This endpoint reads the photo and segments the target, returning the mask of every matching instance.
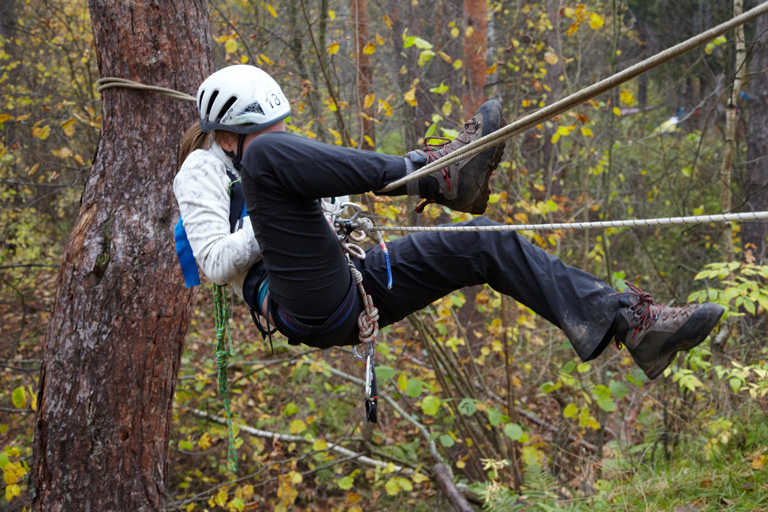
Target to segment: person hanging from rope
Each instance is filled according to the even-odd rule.
[[[357,316],[364,308],[336,234],[329,226],[326,214],[335,214],[345,195],[379,190],[423,166],[505,126],[500,102],[492,100],[482,105],[454,140],[428,144],[401,157],[335,146],[286,133],[285,121],[291,106],[277,83],[260,68],[238,64],[215,72],[202,82],[197,95],[198,123],[187,131],[182,145],[183,163],[174,181],[174,190],[193,255],[203,272],[216,284],[229,283],[260,317],[260,323],[277,328],[292,343],[322,348],[358,344]],[[613,339],[627,347],[635,362],[651,380],[671,364],[677,353],[700,344],[720,320],[724,308],[711,303],[672,307],[656,304],[649,294],[630,284],[625,292],[618,292],[594,276],[570,266],[511,231],[421,232],[387,242],[394,285],[389,289],[385,252],[379,244],[366,251],[366,258],[353,262],[363,277],[363,285],[378,309],[380,326],[391,324],[460,288],[484,283],[521,303],[564,331],[582,361],[598,357]],[[458,211],[483,214],[490,193],[489,178],[503,155],[503,143],[386,194],[420,196],[425,204],[434,202]],[[240,230],[230,232],[230,175],[241,178],[247,211]],[[487,226],[496,224],[479,215],[462,225]]]

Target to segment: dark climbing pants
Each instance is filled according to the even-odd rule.
[[[341,248],[322,212],[318,198],[376,191],[406,174],[404,158],[328,145],[282,132],[269,132],[256,137],[246,148],[243,163],[243,185],[248,212],[263,254],[263,262],[268,275],[271,306],[277,327],[293,344],[302,343],[322,347],[357,343],[356,317],[362,307]],[[586,361],[600,354],[612,337],[612,325],[620,307],[616,291],[594,276],[564,264],[561,260],[531,244],[515,232],[423,232],[388,241],[394,286],[388,290],[384,254],[378,245],[368,250],[365,260],[354,262],[363,274],[364,284],[380,314],[379,326],[391,324],[462,287],[486,283],[495,290],[513,298],[563,330],[581,358]],[[461,225],[490,225],[494,223],[483,216]],[[319,329],[329,331],[320,335],[310,331]]]

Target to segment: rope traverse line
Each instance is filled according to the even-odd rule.
[[[686,40],[603,80],[511,123],[504,127],[436,160],[403,178],[391,183],[375,193],[385,193],[396,189],[411,181],[421,178],[463,159],[477,154],[521,133],[542,122],[567,111],[633,78],[721,35],[768,12],[768,1],[730,20]]]
[[[652,219],[639,219],[608,221],[563,223],[522,224],[518,225],[472,226],[373,226],[370,231],[419,232],[435,232],[439,231],[452,232],[481,231],[535,231],[569,229],[605,228],[684,224],[693,224],[715,222],[724,222],[768,219],[768,211],[754,212],[705,215],[681,217],[672,217]]]

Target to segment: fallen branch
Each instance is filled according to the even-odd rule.
[[[337,445],[331,445],[328,450],[344,456],[353,458],[362,464],[374,467],[378,467],[384,469],[390,465],[394,466],[394,472],[411,475],[415,472],[412,469],[403,467],[389,462],[384,462],[367,457],[361,454]],[[240,430],[256,437],[265,438],[285,442],[312,443],[316,440],[310,436],[301,436],[277,433],[253,428],[246,425],[241,425]],[[192,414],[218,424],[226,425],[226,419],[218,417],[197,409],[188,409]]]

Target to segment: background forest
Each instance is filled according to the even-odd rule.
[[[708,341],[676,361],[663,377],[649,383],[625,351],[612,346],[596,361],[580,363],[561,331],[487,287],[466,288],[382,332],[378,346],[379,424],[364,423],[362,368],[348,349],[318,351],[290,346],[278,335],[272,352],[253,326],[245,305],[235,300],[231,328],[234,351],[227,376],[239,471],[229,471],[224,399],[218,396],[213,302],[207,282],[196,294],[176,385],[165,489],[167,510],[433,511],[450,509],[434,464],[450,468],[453,482],[478,510],[768,510],[768,385],[766,223],[704,225],[525,232],[535,244],[623,290],[627,280],[653,293],[658,304],[710,300],[726,306],[726,318]],[[275,77],[292,103],[289,131],[325,142],[396,154],[420,147],[429,136],[454,136],[483,99],[500,99],[509,122],[562,98],[756,5],[708,0],[504,0],[314,0],[266,1],[210,0],[215,68],[239,62],[261,66]],[[768,20],[765,16],[581,106],[511,140],[492,183],[489,217],[505,224],[667,217],[768,209],[768,79]],[[0,427],[0,459],[5,485],[0,509],[29,510],[36,403],[47,327],[54,307],[58,269],[77,215],[102,125],[99,75],[87,2],[77,0],[0,0]],[[429,225],[469,219],[433,204],[417,215],[413,199],[366,196],[354,198],[382,225]],[[166,279],[181,287],[179,269]]]

